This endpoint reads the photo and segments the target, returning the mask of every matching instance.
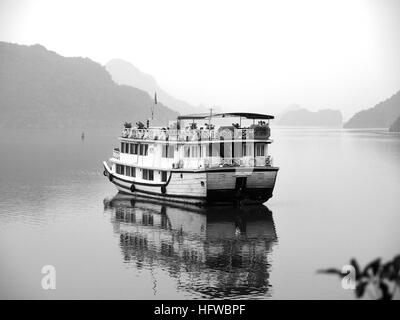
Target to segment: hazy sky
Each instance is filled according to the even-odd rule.
[[[194,104],[218,105],[227,110],[242,109],[256,111],[273,112],[292,103],[314,110],[321,108],[340,108],[347,118],[359,109],[367,108],[389,97],[400,89],[400,0],[338,0],[328,1],[316,0],[242,1],[200,0],[126,1],[20,0],[0,0],[0,40],[25,44],[39,43],[52,50],[66,56],[85,56],[103,64],[113,58],[122,58],[132,63],[141,70],[154,76],[162,88],[175,96]]]

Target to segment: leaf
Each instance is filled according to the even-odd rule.
[[[394,257],[393,261],[393,265],[397,273],[400,271],[400,255],[396,255],[398,256]]]
[[[356,275],[356,280],[360,279],[362,274],[361,275],[361,271],[358,263],[355,258],[353,258],[350,260],[350,264],[354,267]]]
[[[368,277],[369,275],[370,277],[369,271],[372,271],[372,274],[375,275],[376,275],[379,269],[381,262],[381,258],[377,258],[371,262],[364,268],[363,275]]]
[[[398,255],[393,258],[393,263],[398,266],[400,266],[400,255]]]
[[[331,274],[335,274],[341,277],[343,276],[343,274],[341,270],[333,268],[327,268],[329,269],[318,270],[317,273]]]
[[[357,282],[355,293],[356,293],[356,297],[359,298],[363,296],[367,285],[368,285],[368,282],[367,281]]]
[[[381,274],[381,278],[383,279],[394,280],[396,275],[395,273],[395,269],[392,261],[385,263],[382,268]]]
[[[383,282],[380,282],[380,287],[382,295],[380,299],[381,300],[391,300],[392,298],[392,296],[390,292],[387,284]]]

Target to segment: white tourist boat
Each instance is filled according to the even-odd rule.
[[[272,197],[278,169],[273,164],[268,148],[271,143],[269,121],[275,117],[269,115],[250,113],[225,113],[213,114],[205,114],[180,116],[166,127],[153,127],[139,123],[135,126],[126,123],[120,138],[120,148],[115,148],[109,162],[103,161],[104,173],[121,193],[196,204],[233,202],[252,203],[263,203]],[[240,121],[227,126],[220,124],[228,119]]]

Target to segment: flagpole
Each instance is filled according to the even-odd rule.
[[[209,124],[208,126],[209,132],[209,137],[211,141],[211,124],[212,110],[214,109],[210,108]]]
[[[154,112],[155,106],[157,103],[157,96],[156,92],[155,92],[153,104],[153,106],[151,110],[151,118],[152,122],[154,118]]]

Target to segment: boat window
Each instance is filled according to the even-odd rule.
[[[125,143],[123,142],[121,142],[121,153],[124,153],[125,151]]]
[[[119,174],[124,175],[124,166],[122,165],[116,164],[116,172]]]
[[[184,157],[186,158],[190,157],[190,146],[184,146]]]
[[[163,145],[162,148],[162,157],[165,158],[174,158],[174,146],[172,145]]]
[[[191,157],[194,158],[202,157],[202,153],[203,153],[201,148],[203,147],[199,146],[185,146],[184,149],[184,157],[187,158]]]
[[[144,155],[145,157],[148,153],[148,144],[140,144],[139,149],[139,155]]]
[[[191,146],[191,154],[190,156],[194,158],[198,157],[198,147],[196,146]]]
[[[209,143],[207,148],[206,149],[207,154],[205,155],[208,157],[218,157],[220,149],[219,144],[213,143]]]
[[[161,171],[161,180],[162,182],[166,182],[167,180],[167,171]]]
[[[265,144],[263,144],[257,143],[256,146],[256,156],[265,156]]]
[[[131,175],[131,167],[127,166],[126,166],[126,175],[129,176]]]
[[[244,157],[247,156],[251,156],[252,154],[252,143],[247,143],[243,142],[241,148],[242,155],[240,155]]]
[[[144,169],[143,168],[142,174],[142,178],[145,180],[154,180],[154,170]]]
[[[130,146],[130,151],[129,149],[130,153],[130,154],[134,154],[134,148],[135,144],[131,143]]]
[[[129,176],[133,177],[136,177],[136,168],[135,167],[131,167],[131,175]]]
[[[199,148],[199,157],[204,157],[205,155],[205,150],[206,146],[204,145],[200,145]]]
[[[213,143],[212,146],[212,156],[217,157],[220,155],[220,147],[218,143]]]

